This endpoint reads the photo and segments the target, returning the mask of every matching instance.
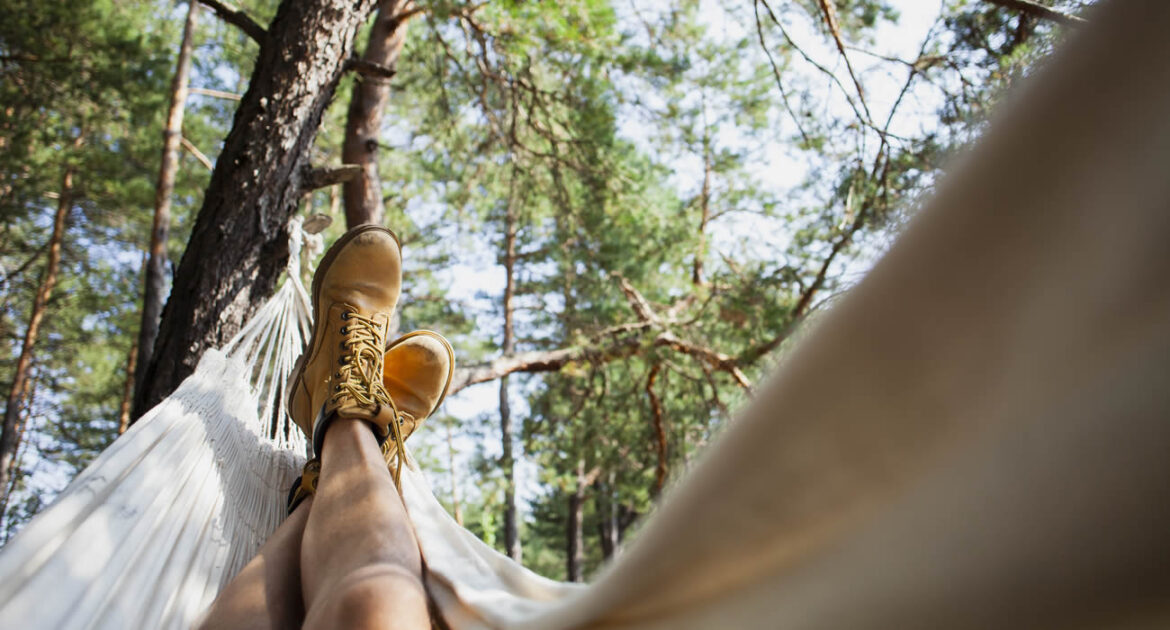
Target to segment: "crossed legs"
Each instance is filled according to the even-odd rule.
[[[277,529],[253,560],[231,581],[210,608],[199,628],[338,628],[411,630],[431,627],[421,575],[421,558],[414,533],[379,448],[370,429],[358,420],[336,420],[328,429],[321,456],[322,468],[316,496],[306,501]]]

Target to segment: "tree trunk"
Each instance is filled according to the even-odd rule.
[[[261,42],[252,79],[236,113],[232,129],[226,139],[174,281],[172,292],[162,315],[159,334],[133,407],[136,419],[172,392],[193,370],[204,350],[221,345],[232,337],[251,314],[271,294],[288,258],[288,221],[297,208],[302,193],[301,185],[312,143],[352,49],[355,33],[374,6],[374,0],[284,0]]]
[[[389,96],[390,78],[367,74],[358,75],[349,104],[342,153],[342,162],[358,165],[362,168],[360,175],[344,183],[346,224],[349,229],[365,223],[382,224],[384,220],[384,209],[377,162],[380,131],[384,108]],[[394,72],[405,39],[407,18],[401,17],[409,11],[413,3],[409,0],[380,0],[378,10],[362,60],[381,67],[390,73]]]
[[[171,100],[163,137],[164,141],[157,182],[148,260],[145,268],[143,299],[135,365],[143,367],[134,374],[135,391],[141,390],[144,376],[159,329],[159,319],[163,308],[167,279],[167,245],[170,221],[171,198],[173,193],[182,136],[182,126],[187,95],[194,32],[197,22],[199,3],[195,0],[190,0],[180,46],[176,70],[171,87]]]
[[[122,396],[119,407],[119,422],[118,435],[124,434],[130,425],[131,415],[131,406],[133,398],[134,387],[136,368],[136,362],[138,358],[138,350],[137,341],[132,343],[127,358],[126,377],[124,382]]]
[[[566,542],[567,580],[571,582],[581,582],[583,578],[582,574],[584,558],[583,541],[583,514],[584,496],[587,485],[585,480],[584,461],[580,460],[577,465],[575,490],[569,495],[566,534]]]
[[[650,370],[645,387],[651,406],[651,414],[655,438],[655,449],[657,457],[657,463],[655,473],[655,484],[651,491],[651,496],[656,497],[660,494],[665,484],[668,473],[667,469],[668,445],[664,424],[663,413],[661,402],[654,389],[655,384],[660,370],[660,364],[655,364]]]
[[[3,539],[0,543],[0,547],[6,544],[15,530],[8,516],[12,497],[23,475],[23,455],[27,455],[27,450],[22,455],[21,451],[28,428],[29,422],[21,422],[13,450],[15,454],[11,468],[13,472],[5,487],[0,490],[3,496],[0,500],[0,531],[3,531]],[[29,378],[26,384],[27,398],[27,407],[30,411],[35,408],[35,402],[37,390],[37,383],[35,378]]]
[[[712,171],[713,167],[711,153],[710,140],[705,129],[703,143],[704,175],[699,199],[701,216],[698,231],[698,244],[693,263],[692,283],[696,286],[703,285],[704,262],[707,248],[707,225],[710,220],[710,204]]]
[[[70,165],[65,168],[58,198],[58,202],[48,248],[48,258],[42,278],[34,298],[27,327],[6,404],[0,440],[0,489],[6,494],[3,503],[7,503],[8,488],[15,473],[14,468],[23,422],[21,407],[27,389],[29,369],[38,335],[48,302],[58,277],[58,269],[65,226],[72,203],[74,167]],[[80,136],[74,143],[74,147],[80,146]]]
[[[598,516],[598,531],[603,557],[607,561],[617,557],[620,553],[620,546],[621,528],[619,516],[619,505],[616,499],[615,475],[611,470],[607,484],[599,488],[594,495],[594,501]]]
[[[508,556],[517,562],[521,562],[522,552],[518,529],[518,513],[516,501],[513,447],[514,438],[511,419],[508,389],[508,376],[500,378],[499,403],[501,422],[502,456],[502,464],[505,480],[505,546]],[[505,208],[504,258],[505,276],[505,285],[502,303],[504,317],[502,351],[503,355],[510,355],[514,350],[514,307],[516,248],[516,223],[511,198]]]

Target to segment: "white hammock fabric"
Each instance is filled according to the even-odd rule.
[[[405,473],[403,492],[427,565],[427,587],[451,628],[899,628],[1170,627],[1170,236],[1170,2],[1135,0],[1110,4],[993,124],[991,130],[872,273],[828,314],[666,500],[627,552],[588,588],[540,579],[487,547],[447,517],[417,470]],[[120,439],[0,553],[0,621],[12,628],[185,628],[282,519],[283,494],[304,458],[301,438],[266,429],[281,413],[283,380],[309,326],[303,288],[289,281],[226,352],[209,352],[183,386]]]

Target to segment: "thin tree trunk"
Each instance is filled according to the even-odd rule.
[[[28,376],[34,349],[49,299],[57,280],[63,238],[69,211],[72,205],[74,166],[67,165],[63,174],[53,226],[48,247],[48,259],[30,311],[30,316],[6,404],[0,441],[0,488],[5,494],[5,505],[11,480],[15,474],[14,465],[23,423],[21,408],[28,384]],[[74,143],[75,148],[81,145],[80,136]]]
[[[192,54],[194,33],[197,22],[199,3],[195,0],[190,0],[180,46],[176,70],[171,87],[171,98],[167,120],[163,133],[163,146],[157,182],[148,260],[145,268],[143,300],[139,333],[136,344],[138,355],[133,363],[144,368],[135,374],[135,390],[141,390],[144,376],[159,329],[159,322],[165,299],[168,261],[167,252],[171,202],[177,170]]]
[[[138,358],[138,342],[134,341],[131,345],[127,358],[126,377],[124,382],[122,396],[119,408],[119,422],[118,435],[125,433],[129,426],[131,418],[131,406],[133,397],[136,362]]]
[[[569,496],[566,532],[566,542],[567,580],[571,582],[581,582],[583,578],[582,574],[584,561],[583,538],[583,515],[584,495],[586,486],[583,460],[579,460],[576,469],[576,482],[574,490]]]
[[[655,447],[657,458],[657,462],[655,474],[655,484],[652,490],[652,496],[657,497],[664,487],[668,472],[667,467],[668,446],[664,423],[661,401],[653,389],[660,371],[660,365],[656,364],[650,370],[645,387],[651,406],[653,427],[655,435]]]
[[[21,449],[24,444],[24,439],[27,434],[29,425],[27,421],[21,423],[14,447],[15,456],[14,463],[12,467],[13,473],[6,486],[3,490],[3,495],[0,501],[0,530],[5,534],[1,545],[6,544],[11,537],[15,533],[8,518],[8,512],[13,494],[24,474],[23,465],[24,458],[27,454],[27,450],[22,453]],[[34,409],[37,390],[36,378],[29,378],[26,384],[27,396],[27,407],[30,413]]]
[[[704,262],[707,248],[707,237],[706,233],[707,225],[710,220],[710,204],[712,169],[712,158],[710,152],[710,140],[705,136],[703,142],[704,175],[700,195],[700,206],[701,216],[698,231],[698,244],[693,264],[692,283],[697,286],[703,285]]]
[[[361,166],[362,170],[358,176],[344,183],[345,213],[348,228],[367,223],[382,224],[384,220],[384,209],[377,162],[380,131],[384,109],[390,92],[390,78],[366,74],[358,75],[349,104],[342,153],[342,162]],[[362,60],[379,66],[391,72],[395,70],[405,39],[407,18],[400,17],[409,12],[413,3],[409,0],[380,0],[378,10]]]
[[[619,507],[616,498],[615,474],[610,470],[607,483],[594,494],[594,501],[598,516],[598,531],[603,557],[607,561],[617,557],[620,553],[620,535],[621,529],[618,511]]]
[[[374,6],[374,0],[284,0],[262,39],[254,71],[215,166],[205,198],[174,280],[172,292],[163,313],[158,336],[134,404],[133,417],[138,418],[175,389],[192,372],[204,350],[227,342],[261,303],[271,295],[288,259],[288,223],[303,193],[301,186],[311,147],[323,116],[352,52],[354,36]]]
[[[510,410],[508,387],[508,378],[506,375],[500,379],[499,402],[501,422],[502,456],[502,465],[505,478],[505,546],[508,556],[517,561],[521,561],[522,551],[518,529],[518,513],[516,501],[513,447],[514,438]],[[505,285],[502,303],[504,318],[502,351],[505,356],[514,352],[514,307],[516,248],[516,223],[511,198],[505,208],[504,260],[505,274]]]

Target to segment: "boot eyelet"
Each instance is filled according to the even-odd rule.
[[[345,350],[346,348],[345,343],[343,342],[339,342],[339,349],[341,350]]]
[[[344,335],[347,334],[347,327],[343,326],[340,329],[340,334]]]
[[[350,314],[348,311],[344,311],[341,315],[341,319],[344,320],[348,320]]]
[[[338,365],[345,365],[346,363],[345,357],[343,356],[344,357],[339,357],[338,361]]]

